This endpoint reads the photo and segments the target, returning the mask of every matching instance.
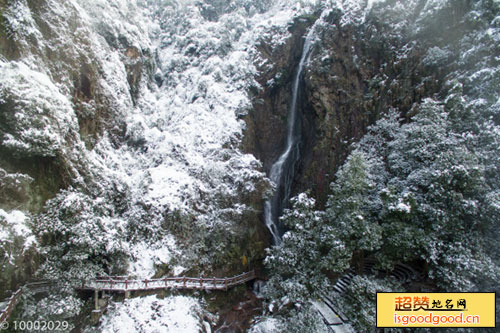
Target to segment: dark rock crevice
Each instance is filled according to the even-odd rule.
[[[265,171],[269,175],[272,166],[282,155],[287,144],[288,128],[288,120],[293,97],[292,92],[292,86],[297,73],[299,63],[303,52],[305,37],[310,26],[314,23],[315,17],[299,17],[289,28],[291,35],[285,43],[274,49],[264,40],[257,46],[264,64],[259,68],[260,74],[257,79],[263,89],[255,92],[253,107],[245,118],[247,126],[245,135],[243,139],[243,150],[251,153],[262,161]],[[294,156],[290,156],[283,166],[284,170],[291,170],[282,174],[284,178],[280,181],[279,197],[273,199],[276,204],[272,209],[272,216],[278,216],[286,205],[281,196],[287,196],[288,188],[285,184],[292,182],[291,194],[293,195],[293,184],[300,173],[304,169],[300,157],[303,151],[310,151],[309,147],[313,138],[313,132],[312,127],[313,119],[304,113],[306,103],[303,91],[303,71],[302,73],[297,98],[297,116],[294,125],[296,129],[294,135],[300,136],[299,143],[298,161]],[[271,244],[270,236],[266,243]],[[293,151],[290,155],[296,155]],[[261,219],[265,219],[263,213]]]
[[[274,49],[270,45],[268,41],[262,40],[257,48],[262,58],[266,61],[266,65],[258,67],[259,75],[256,79],[263,88],[259,91],[254,91],[253,102],[253,107],[245,118],[246,126],[245,136],[243,137],[242,150],[252,154],[262,162],[266,171],[270,170],[271,166],[280,155],[285,144],[288,113],[291,99],[292,83],[302,51],[304,40],[304,36],[311,22],[305,19],[297,19],[289,29],[292,34],[290,38],[283,44]]]

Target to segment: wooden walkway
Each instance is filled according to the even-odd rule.
[[[93,290],[96,294],[96,305],[98,298],[97,293],[101,291],[112,292],[150,291],[154,290],[169,289],[220,290],[227,290],[232,287],[239,285],[256,278],[256,272],[253,270],[236,276],[228,278],[214,278],[170,277],[155,279],[151,279],[137,280],[126,277],[110,277],[91,279],[82,283],[81,285],[75,286],[75,289],[84,290]],[[22,293],[23,286],[8,299],[6,307],[0,313],[0,323],[7,320],[17,303]],[[24,286],[36,293],[50,291],[50,288],[58,285],[53,281],[38,281],[40,282],[29,283]]]
[[[78,289],[85,290],[93,290],[113,292],[138,291],[142,291],[164,289],[186,289],[219,290],[226,290],[234,286],[239,285],[256,278],[255,270],[248,272],[229,278],[208,278],[176,277],[170,277],[155,279],[135,280],[122,277],[112,277],[95,279],[84,282]]]
[[[7,306],[1,311],[0,316],[0,323],[6,321],[15,307],[19,299],[19,298],[22,294],[22,289],[20,288],[13,294],[12,295],[7,302]]]

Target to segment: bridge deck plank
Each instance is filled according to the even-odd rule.
[[[174,277],[157,279],[137,280],[129,280],[121,276],[119,280],[111,279],[105,279],[101,278],[86,282],[77,289],[88,290],[94,290],[115,291],[120,292],[131,291],[167,289],[191,289],[214,290],[223,290],[237,285],[242,284],[255,278],[255,271],[250,271],[231,278],[203,278],[181,277]]]
[[[226,290],[231,287],[241,284],[256,278],[255,271],[251,271],[229,278],[203,278],[181,277],[170,277],[157,279],[135,280],[130,280],[126,277],[121,276],[119,277],[99,278],[81,283],[74,289],[85,290],[93,290],[113,292],[142,291],[168,289],[188,289],[211,290]],[[0,312],[0,323],[6,320],[17,303],[18,297],[23,291],[20,289],[10,297],[7,303],[7,307]],[[26,284],[26,287],[34,291],[46,290],[57,284],[52,281],[39,281]]]

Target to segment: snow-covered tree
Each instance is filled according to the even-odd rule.
[[[329,271],[342,272],[347,266],[345,251],[345,245],[340,240],[335,243],[325,236],[324,223],[324,213],[314,209],[315,201],[303,193],[291,199],[293,205],[291,209],[285,211],[281,218],[284,224],[289,230],[283,235],[281,244],[271,248],[265,261],[266,266],[274,273],[267,286],[267,293],[269,297],[276,299],[286,296],[287,300],[293,302],[304,302],[328,285],[326,274]]]
[[[94,198],[83,193],[64,191],[48,202],[46,212],[38,217],[35,228],[42,241],[42,252],[46,258],[42,268],[44,277],[74,283],[95,276],[105,274],[116,274],[125,269],[124,255],[126,251],[124,244],[126,237],[126,221],[116,215],[113,206],[102,198]]]
[[[372,251],[378,249],[381,244],[381,229],[377,222],[374,209],[377,199],[374,194],[375,185],[370,174],[370,171],[363,153],[357,151],[350,155],[343,167],[336,173],[336,181],[331,184],[331,194],[328,199],[326,213],[328,221],[327,236],[331,239],[329,243],[333,244],[340,241],[344,243],[349,253],[351,253],[355,262],[360,264],[359,269],[362,270],[364,255],[365,251]]]
[[[489,189],[489,185],[484,176],[484,166],[478,157],[481,147],[476,146],[475,134],[468,123],[471,118],[464,116],[471,111],[466,111],[462,103],[451,103],[452,98],[459,99],[452,90],[445,108],[442,104],[429,100],[421,104],[419,113],[413,118],[411,123],[402,126],[398,134],[390,144],[391,150],[388,160],[387,166],[393,176],[387,185],[396,191],[396,196],[406,208],[405,216],[395,222],[394,210],[398,216],[400,204],[388,202],[385,216],[392,224],[403,223],[406,228],[415,228],[408,235],[418,235],[410,248],[400,250],[419,255],[431,265],[431,276],[440,275],[437,283],[446,288],[456,288],[467,290],[473,288],[480,276],[491,278],[495,276],[493,272],[498,270],[485,253],[483,229],[492,223],[491,216],[485,216],[484,210]],[[393,232],[394,237],[402,232],[396,228],[397,232]],[[454,248],[463,247],[462,252]],[[447,269],[446,273],[437,273]],[[390,231],[389,226],[383,229]]]

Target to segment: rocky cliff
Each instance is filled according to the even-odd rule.
[[[264,61],[259,69],[258,81],[264,88],[255,94],[253,108],[246,117],[247,126],[244,148],[262,160],[266,171],[277,158],[283,143],[291,91],[291,82],[302,48],[303,36],[315,20],[319,20],[316,42],[305,75],[303,86],[304,94],[300,100],[304,131],[302,150],[303,156],[295,179],[294,194],[310,189],[321,205],[325,203],[328,186],[338,168],[344,161],[352,144],[356,142],[366,133],[367,129],[391,109],[398,110],[402,117],[408,119],[417,112],[417,106],[425,97],[444,96],[450,87],[444,85],[447,75],[456,68],[457,53],[453,52],[457,48],[461,36],[470,28],[468,19],[463,20],[467,9],[466,5],[441,9],[431,15],[424,1],[413,1],[405,5],[377,4],[373,7],[359,6],[348,7],[349,1],[343,5],[348,8],[337,7],[320,17],[321,9],[313,14],[298,18],[288,27],[292,35],[284,43],[273,48],[264,40],[260,41],[258,49]],[[424,23],[433,19],[429,16],[442,16],[443,29]]]
[[[266,19],[274,20],[279,12],[265,13],[266,1],[233,5],[223,1],[209,8],[200,3],[129,1],[24,1],[0,1],[0,158],[1,292],[6,294],[34,276],[55,279],[64,283],[98,274],[126,274],[143,277],[186,274],[230,276],[260,265],[268,242],[265,228],[259,218],[263,197],[270,187],[259,161],[239,149],[245,123],[240,119],[249,111],[250,98],[246,91],[259,85],[254,78],[256,71],[252,59],[256,37],[271,33],[262,22]],[[50,305],[38,308],[34,298],[22,306],[33,317],[62,316],[69,319],[80,312],[82,304],[69,289],[46,300]],[[279,31],[292,18],[277,19]],[[71,311],[60,310],[65,303],[74,305]]]
[[[92,21],[82,7],[72,2],[38,1],[1,1],[0,6],[0,55],[2,78],[0,85],[0,208],[5,215],[2,225],[8,228],[15,220],[20,224],[32,225],[32,218],[44,210],[45,203],[61,191],[76,188],[87,193],[92,192],[100,181],[97,170],[91,166],[89,154],[105,135],[116,146],[125,136],[124,110],[132,106],[134,93],[137,89],[140,80],[139,73],[148,73],[145,63],[147,57],[134,44],[138,39],[138,32],[123,37],[115,44],[107,43],[92,29]],[[19,271],[29,273],[2,276],[8,288],[14,288],[25,281],[38,266],[39,262],[30,260],[36,252],[37,241],[19,245],[5,265],[9,267],[18,267]],[[28,227],[25,234],[15,233],[11,236],[28,239],[33,232],[32,227]],[[23,211],[25,216],[14,220],[11,215]],[[148,47],[147,43],[141,40],[145,51]]]
[[[471,1],[334,1],[241,0],[187,1],[139,0],[122,1],[0,0],[0,235],[1,293],[15,288],[34,275],[65,281],[103,274],[127,274],[146,278],[168,274],[231,275],[251,267],[260,267],[271,240],[262,220],[262,205],[273,187],[265,175],[283,150],[293,80],[307,31],[314,25],[314,41],[300,86],[299,104],[302,127],[301,157],[292,188],[292,195],[309,189],[320,207],[324,207],[333,177],[354,145],[376,121],[393,109],[401,116],[401,122],[410,122],[424,98],[444,99],[455,80],[462,82],[464,93],[493,102],[497,95],[488,95],[497,82],[494,69],[498,61],[483,54],[499,52],[492,42],[497,36],[498,21],[492,1],[481,1],[481,6],[491,6],[490,15],[480,20]],[[47,300],[53,315],[59,313],[66,298]],[[34,317],[44,315],[31,302],[24,307]],[[488,47],[483,52],[473,46],[475,36]],[[479,78],[490,75],[489,86],[475,84]],[[82,307],[74,293],[69,296],[78,312]],[[498,113],[491,116],[498,124]],[[66,317],[76,317],[70,310]]]

